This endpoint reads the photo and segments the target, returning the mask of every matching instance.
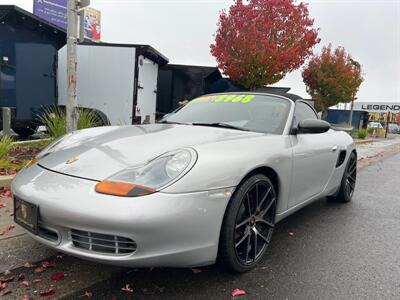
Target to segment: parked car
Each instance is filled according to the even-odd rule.
[[[229,269],[239,272],[249,271],[262,259],[270,243],[276,223],[308,204],[325,196],[341,202],[350,202],[355,189],[357,172],[357,155],[354,142],[347,133],[330,129],[330,124],[318,119],[316,112],[307,102],[294,94],[278,95],[263,93],[230,93],[203,96],[193,100],[158,124],[99,127],[73,132],[55,141],[44,150],[16,176],[12,183],[15,205],[15,221],[27,230],[34,239],[55,249],[90,260],[123,266],[136,266],[193,267],[213,264],[218,259]]]
[[[384,129],[384,128],[380,122],[369,122],[367,126],[369,128],[371,128]]]
[[[397,124],[391,123],[388,124],[388,129],[389,133],[395,134],[399,134],[400,132],[400,128]]]

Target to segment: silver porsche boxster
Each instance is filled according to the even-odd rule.
[[[305,101],[292,94],[242,93],[228,93],[202,96],[191,101],[156,124],[101,127],[77,131],[56,140],[45,149],[17,175],[12,184],[15,208],[15,221],[26,229],[34,239],[63,252],[87,259],[121,266],[150,267],[191,267],[209,265],[219,261],[229,269],[239,272],[249,271],[261,260],[270,243],[275,224],[316,199],[327,197],[344,202],[350,201],[355,190],[357,155],[353,140],[347,133],[331,129],[330,124],[319,119],[314,109]]]

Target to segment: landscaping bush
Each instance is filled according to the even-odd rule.
[[[4,135],[0,137],[0,159],[3,159],[7,154],[12,145],[13,139],[9,136]]]
[[[368,133],[366,129],[362,129],[358,131],[357,134],[357,138],[360,139],[365,139],[368,135]]]
[[[45,108],[43,114],[39,116],[40,121],[45,125],[50,135],[54,138],[56,138],[66,134],[66,114],[65,110],[59,107],[55,106],[56,107]],[[78,129],[82,129],[94,127],[98,126],[102,123],[95,111],[86,109],[79,108]]]

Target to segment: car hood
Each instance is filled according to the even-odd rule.
[[[39,160],[39,165],[50,170],[69,175],[100,181],[130,166],[141,165],[154,158],[166,152],[186,147],[194,147],[201,144],[216,143],[227,140],[249,138],[265,134],[228,129],[200,126],[165,124],[148,124],[150,125],[126,126],[116,126],[95,128],[77,131],[68,136],[47,155]]]

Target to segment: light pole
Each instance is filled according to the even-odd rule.
[[[67,91],[66,114],[66,122],[67,132],[71,132],[77,129],[78,119],[77,87],[77,55],[78,29],[79,14],[83,13],[82,9],[90,4],[90,0],[68,0],[67,3]],[[81,28],[85,24],[80,24]],[[78,31],[82,33],[82,30]]]
[[[349,117],[349,126],[352,127],[353,112],[355,96],[355,92],[351,100],[351,109]],[[356,61],[351,58],[350,57],[350,61],[357,71],[358,72],[360,72],[361,67],[360,63]]]

